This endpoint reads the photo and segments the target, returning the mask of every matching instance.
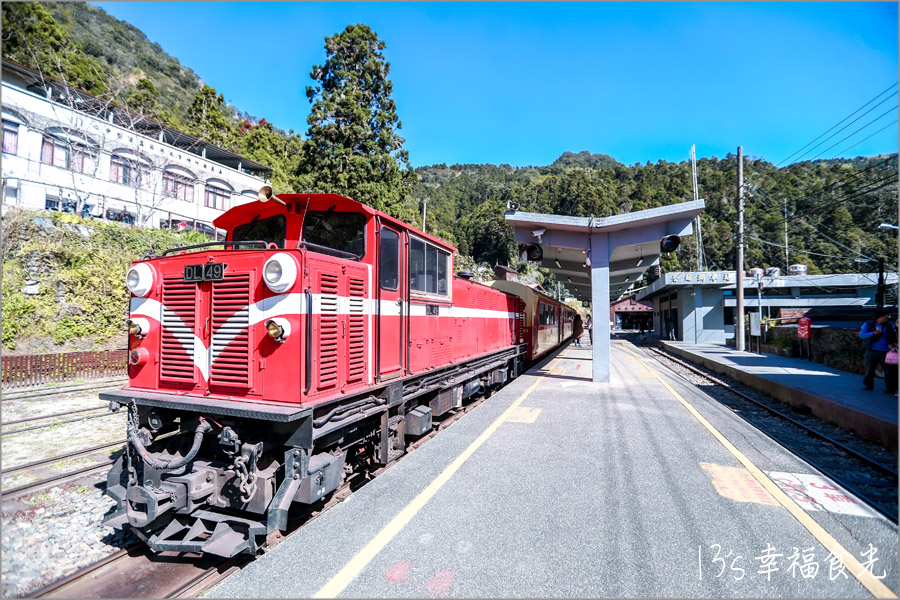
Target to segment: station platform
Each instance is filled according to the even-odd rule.
[[[334,597],[355,598],[446,597],[485,598],[539,597],[830,598],[895,597],[898,589],[898,527],[835,488],[824,488],[843,500],[827,511],[791,499],[777,483],[799,475],[814,483],[820,474],[727,409],[678,377],[663,370],[626,340],[611,343],[612,382],[592,383],[590,348],[565,347],[553,358],[517,378],[451,426],[397,462],[342,503],[330,509],[204,595],[217,598]]]
[[[675,355],[730,377],[788,404],[808,407],[813,415],[828,420],[864,438],[895,450],[898,444],[898,396],[880,393],[884,388],[884,380],[876,380],[875,391],[862,390],[862,376],[834,369],[807,360],[741,351],[724,345],[708,344],[696,344],[674,341],[660,341],[659,345]]]

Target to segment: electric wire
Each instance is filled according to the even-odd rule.
[[[859,108],[826,131],[775,165],[777,167],[784,163],[803,150],[840,125],[883,95],[899,84],[896,82],[867,102]]]
[[[886,129],[892,125],[897,124],[899,119],[895,119],[893,121],[872,134],[848,147],[840,151],[831,157],[832,159],[844,153],[863,142],[864,142],[873,137],[882,131]]]
[[[810,159],[808,160],[814,160],[823,154],[824,154],[833,148],[839,145],[851,137],[890,113],[900,108],[900,105],[895,105],[887,111],[883,113],[868,123],[826,149]]]

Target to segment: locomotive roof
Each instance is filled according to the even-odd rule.
[[[288,206],[284,206],[273,200],[266,202],[253,201],[233,207],[215,219],[213,223],[216,227],[229,230],[248,221],[257,215],[261,218],[290,213],[299,213],[305,209],[308,203],[317,205],[316,210],[321,210],[321,204],[334,205],[337,211],[346,211],[359,212],[371,217],[379,217],[383,223],[388,223],[411,232],[452,253],[458,251],[455,247],[383,212],[348,197],[331,193],[298,194],[294,193],[284,193],[274,195]]]

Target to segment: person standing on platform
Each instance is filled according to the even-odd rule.
[[[587,314],[586,327],[589,337],[589,342],[592,347],[592,343],[593,345],[592,338],[592,334],[593,322],[591,314]]]
[[[865,322],[860,329],[859,338],[863,340],[863,344],[866,349],[865,360],[865,372],[862,390],[873,391],[876,368],[881,365],[886,377],[886,388],[883,392],[893,394],[896,390],[896,378],[892,390],[891,383],[887,378],[887,372],[885,368],[885,358],[890,346],[889,340],[893,339],[896,344],[896,333],[888,318],[888,310],[881,309],[876,314],[875,320]]]
[[[581,337],[583,336],[584,330],[582,319],[580,314],[576,313],[573,324],[573,336],[575,340],[575,346],[580,348],[581,344]]]
[[[883,367],[885,379],[886,387],[885,393],[896,394],[898,387],[898,364],[893,361],[889,361],[889,357],[886,353],[886,359]],[[888,334],[887,340],[889,346],[889,350],[888,354],[898,352],[898,334],[900,334],[900,317],[895,321],[893,329]]]

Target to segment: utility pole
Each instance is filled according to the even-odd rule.
[[[736,264],[736,297],[737,321],[735,327],[736,350],[741,351],[745,350],[744,335],[744,292],[743,285],[744,265],[743,261],[744,239],[743,226],[744,210],[743,168],[742,147],[739,146],[737,150],[738,172],[738,224]]]
[[[785,255],[785,266],[790,268],[789,253],[788,228],[787,201],[785,197],[784,201],[784,223]]]
[[[705,266],[703,262],[703,248],[701,222],[699,214],[696,218],[697,263],[698,267],[698,271],[705,271]],[[692,170],[693,194],[694,201],[699,201],[698,173],[696,163],[696,158],[695,145],[692,145],[690,154]]]
[[[427,207],[427,203],[429,199],[430,198],[426,197],[423,200],[423,216],[422,229],[423,233],[427,233],[426,230],[426,219]]]

